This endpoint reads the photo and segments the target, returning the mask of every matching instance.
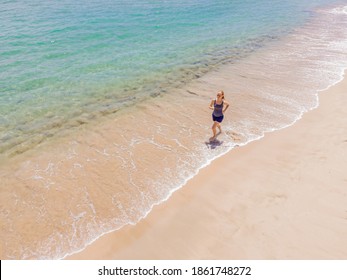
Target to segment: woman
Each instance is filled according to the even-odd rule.
[[[213,124],[212,129],[213,135],[211,139],[213,139],[217,136],[216,132],[216,128],[218,128],[220,133],[222,132],[221,127],[221,125],[220,125],[223,120],[225,111],[229,108],[229,103],[225,100],[224,99],[224,93],[222,90],[217,93],[217,98],[211,101],[209,108],[213,110],[212,117],[214,123]]]

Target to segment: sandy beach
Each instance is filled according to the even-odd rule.
[[[0,74],[0,259],[18,260],[103,259],[336,259],[347,258],[346,157],[347,140],[345,111],[346,84],[342,76],[347,69],[347,5],[337,0],[298,1],[132,1],[128,3],[102,1],[85,1],[82,11],[79,3],[56,2],[48,7],[44,1],[27,2],[19,7],[15,1],[6,1],[0,22],[3,29]],[[225,94],[225,100],[231,104],[223,121],[223,133],[212,139],[212,109],[208,107],[222,89]]]
[[[266,134],[264,138],[233,150],[203,169],[181,189],[177,191],[165,202],[155,207],[147,217],[134,226],[127,226],[115,232],[104,235],[81,252],[68,257],[67,259],[347,259],[347,128],[346,123],[347,79],[319,94],[320,104],[318,108],[304,114],[301,120],[282,130]]]

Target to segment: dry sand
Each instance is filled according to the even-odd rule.
[[[169,200],[155,207],[149,215],[134,226],[127,226],[118,231],[105,235],[82,251],[67,259],[347,259],[347,78],[343,81],[320,94],[320,107],[305,114],[303,118],[292,126],[285,129],[267,134],[263,139],[233,150],[202,170],[182,188],[174,193]]]

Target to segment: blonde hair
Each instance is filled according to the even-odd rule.
[[[224,92],[225,91],[221,90],[217,93],[221,93],[222,95],[222,99],[224,99]]]

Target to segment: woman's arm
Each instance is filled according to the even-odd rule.
[[[211,110],[214,110],[214,100],[211,100],[209,107]]]
[[[230,104],[226,101],[224,101],[225,106],[223,110],[223,113],[228,109],[229,105]]]

